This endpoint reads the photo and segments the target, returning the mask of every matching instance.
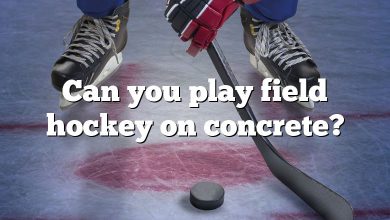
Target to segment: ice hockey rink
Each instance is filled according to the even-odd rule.
[[[15,220],[37,219],[41,220],[122,219],[144,220],[149,219],[259,219],[282,220],[320,218],[305,203],[271,175],[255,145],[250,138],[208,137],[200,132],[197,138],[166,138],[154,128],[145,144],[137,144],[134,137],[98,138],[82,137],[50,138],[46,137],[47,123],[46,113],[51,112],[64,121],[98,119],[100,112],[107,112],[113,120],[154,120],[157,127],[164,119],[178,120],[191,119],[200,124],[207,120],[240,120],[232,103],[202,103],[199,109],[189,109],[186,103],[151,103],[144,100],[137,109],[128,109],[127,85],[177,85],[182,87],[182,97],[188,97],[187,87],[191,85],[207,85],[207,78],[219,78],[206,52],[193,59],[185,53],[186,44],[180,42],[163,17],[165,2],[153,0],[132,1],[129,25],[129,41],[124,53],[124,63],[116,75],[104,84],[119,86],[122,96],[122,102],[114,104],[101,103],[81,104],[63,113],[58,106],[58,93],[52,88],[50,80],[51,67],[63,50],[63,38],[81,14],[72,0],[53,1],[49,0],[1,0],[0,5],[0,43],[1,47],[0,60],[0,219]],[[346,198],[353,205],[355,219],[390,219],[390,84],[390,16],[390,2],[385,0],[371,1],[356,0],[326,1],[314,1],[302,0],[296,16],[288,22],[311,51],[328,83],[329,103],[319,103],[314,111],[309,111],[290,103],[261,103],[258,89],[249,101],[258,119],[300,119],[307,116],[323,120],[335,113],[343,114],[346,120],[340,137],[272,137],[271,141],[293,164]],[[260,86],[262,79],[251,66],[242,39],[242,29],[237,12],[219,32],[219,42],[240,84]],[[190,186],[202,180],[209,180],[222,184],[226,192],[224,205],[215,211],[201,211],[192,207],[188,199]]]

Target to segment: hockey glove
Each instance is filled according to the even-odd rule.
[[[170,23],[173,29],[178,33],[181,40],[186,41],[192,39],[191,44],[187,51],[191,56],[196,56],[199,51],[208,47],[209,45],[215,38],[218,30],[224,23],[234,12],[238,8],[239,4],[237,1],[233,0],[168,0],[165,16]]]

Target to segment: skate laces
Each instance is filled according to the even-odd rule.
[[[293,32],[287,23],[271,24],[263,23],[259,23],[259,31],[257,35],[256,42],[255,53],[257,58],[259,59],[259,56],[267,57],[273,60],[277,65],[281,67],[285,70],[290,67],[302,62],[312,59],[310,53],[299,38]]]
[[[116,28],[118,15],[113,16],[108,16],[101,19],[96,19],[88,16],[84,16],[74,25],[73,30],[66,35],[64,39],[64,43],[67,48],[65,52],[62,56],[79,63],[83,64],[87,69],[95,60],[94,58],[98,59],[102,56],[105,55],[106,51],[112,47],[118,63],[118,60],[116,48],[113,38],[116,36],[115,32]],[[66,40],[71,33],[73,37],[74,36],[70,44],[66,44]],[[78,26],[79,26],[78,33],[75,33]]]

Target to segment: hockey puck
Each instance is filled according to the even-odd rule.
[[[224,200],[224,194],[225,194],[224,190],[222,186],[218,184],[210,182],[201,182],[196,184],[191,188],[190,193],[190,201],[193,206],[199,209],[204,210],[213,210],[218,208],[223,204]]]

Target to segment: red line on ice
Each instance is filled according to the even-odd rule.
[[[174,190],[187,190],[194,184],[199,181],[204,180],[214,181],[226,186],[233,186],[243,184],[258,182],[271,175],[266,165],[256,147],[252,145],[242,146],[242,144],[238,144],[222,142],[172,142],[174,143],[153,144],[140,147],[121,149],[91,157],[78,165],[75,172],[77,176],[87,179],[112,188],[121,188],[133,190],[169,191]]]
[[[11,123],[7,124],[0,124],[0,131],[11,131],[15,130],[19,131],[22,130],[26,130],[30,131],[47,129],[47,124],[45,123],[40,123],[42,124],[36,123],[30,123],[20,124],[14,123]]]

